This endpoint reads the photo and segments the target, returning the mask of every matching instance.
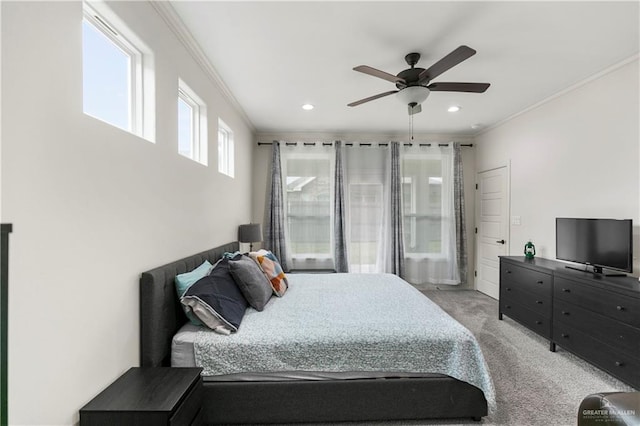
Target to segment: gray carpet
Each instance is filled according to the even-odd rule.
[[[497,405],[496,411],[483,419],[481,425],[576,425],[579,405],[583,398],[592,393],[634,390],[630,387],[559,347],[555,353],[549,351],[549,342],[505,316],[503,321],[498,320],[498,302],[482,293],[471,290],[452,291],[424,290],[422,292],[470,330],[479,342],[493,379],[496,391]],[[412,423],[415,424],[458,424],[440,422],[428,423]]]

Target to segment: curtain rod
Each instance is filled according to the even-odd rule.
[[[412,143],[403,143],[402,146],[411,146],[416,145],[422,147],[424,146],[429,147],[433,145],[436,145],[441,147],[445,146],[449,146],[449,143],[437,143],[439,144],[423,143],[416,144]],[[374,145],[383,146],[388,146],[390,143],[356,143],[360,146],[370,146]],[[315,146],[321,142],[303,142],[303,146]],[[272,145],[274,142],[262,142],[258,141],[257,144],[258,146],[267,145]],[[287,146],[297,146],[299,142],[283,142]],[[332,146],[334,142],[322,142],[322,146]],[[460,144],[460,146],[467,147],[473,147],[473,144]],[[355,143],[344,143],[345,146],[353,146]]]

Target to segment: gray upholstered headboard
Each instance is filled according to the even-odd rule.
[[[140,365],[143,367],[170,366],[171,343],[173,336],[182,325],[187,321],[176,294],[174,279],[176,275],[193,270],[203,262],[207,260],[213,264],[226,252],[234,252],[238,250],[240,245],[236,242],[232,242],[167,264],[142,273],[140,280]]]

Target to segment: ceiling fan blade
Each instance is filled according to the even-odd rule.
[[[470,83],[448,82],[438,82],[430,84],[427,88],[432,91],[441,91],[462,92],[481,93],[485,92],[490,85],[489,83]]]
[[[420,73],[418,79],[419,82],[430,81],[444,72],[457,65],[475,54],[475,50],[465,45],[462,45],[457,48],[430,67]]]
[[[351,107],[355,106],[386,96],[393,94],[398,92],[398,90],[392,90],[394,91],[390,91],[382,93],[366,98],[347,104]]]
[[[361,65],[353,68],[353,70],[357,71],[373,76],[395,83],[401,83],[406,84],[406,81],[402,78],[396,76],[374,68],[365,65]]]

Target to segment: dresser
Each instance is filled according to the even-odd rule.
[[[200,368],[147,367],[130,369],[80,410],[80,426],[87,426],[190,426],[202,425],[201,409],[203,388]]]
[[[557,346],[575,354],[635,388],[640,390],[640,283],[636,277],[608,277],[587,272],[568,269],[564,263],[542,258],[528,259],[521,257],[505,256],[500,258],[500,286],[499,319],[504,315],[518,322],[549,340],[550,350],[555,351]]]

